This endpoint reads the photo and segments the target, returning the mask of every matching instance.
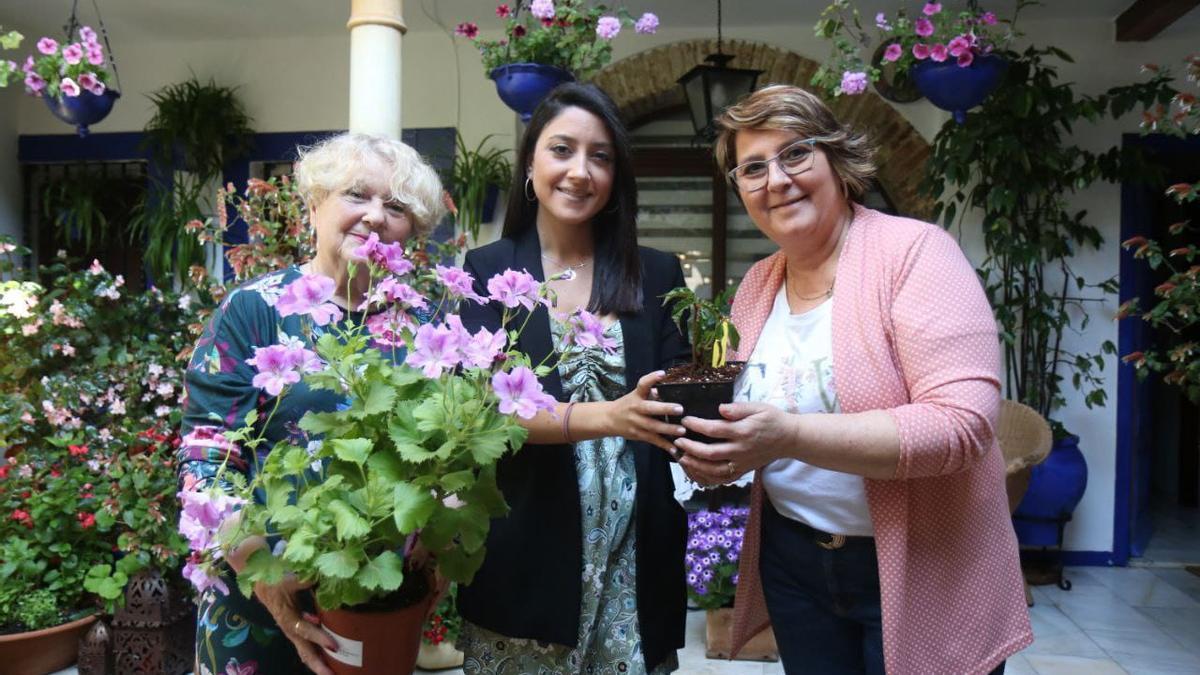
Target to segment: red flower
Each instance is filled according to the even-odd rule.
[[[81,512],[76,514],[82,528],[87,529],[93,527],[96,521],[94,514]]]
[[[89,450],[86,445],[69,445],[68,448],[71,456],[79,457],[88,455]]]
[[[24,525],[28,528],[32,529],[33,525],[32,519],[29,513],[20,509],[14,509],[10,516],[10,519],[14,520]]]
[[[53,478],[58,478],[62,475],[60,471],[56,468],[52,468],[50,471],[50,476]]]
[[[543,26],[547,28],[553,26],[555,22],[553,18],[544,18],[540,20]]]
[[[508,4],[500,4],[495,11],[497,17],[504,18],[511,17],[512,11]]]
[[[1132,364],[1136,367],[1141,367],[1145,362],[1145,356],[1143,351],[1135,351],[1121,358],[1123,362]]]
[[[523,37],[527,32],[526,28],[522,25],[517,25],[512,30],[511,34],[514,39]]]
[[[1166,192],[1167,195],[1176,195],[1180,198],[1185,198],[1191,193],[1193,186],[1187,183],[1178,183],[1169,187]]]
[[[455,35],[472,39],[476,38],[479,30],[477,25],[471,22],[464,22],[457,25],[454,31]]]
[[[4,466],[0,466],[0,479],[6,479],[9,469],[9,465],[7,464],[2,465]]]

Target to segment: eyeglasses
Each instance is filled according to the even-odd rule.
[[[780,168],[785,174],[793,176],[803,173],[811,169],[814,163],[815,147],[816,143],[828,140],[827,138],[815,137],[813,138],[801,139],[787,146],[774,156],[766,159],[749,161],[737,166],[728,172],[728,175],[737,188],[744,192],[752,192],[765,188],[769,177],[769,166],[771,162],[777,162]]]

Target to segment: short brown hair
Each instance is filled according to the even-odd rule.
[[[823,139],[817,143],[823,148],[835,174],[842,181],[847,198],[857,201],[863,197],[875,175],[874,148],[865,134],[841,124],[822,100],[807,90],[792,85],[769,85],[752,93],[726,110],[715,120],[719,133],[714,148],[717,164],[727,175],[737,164],[735,140],[740,130],[767,129],[793,131],[805,137]]]

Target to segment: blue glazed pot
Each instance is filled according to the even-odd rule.
[[[1055,442],[1047,458],[1041,463],[1033,467],[1028,489],[1013,516],[1014,529],[1021,544],[1032,546],[1058,546],[1058,521],[1066,519],[1072,514],[1082,497],[1087,485],[1087,464],[1078,446],[1079,437],[1072,435]]]
[[[55,116],[66,123],[75,125],[79,136],[84,138],[89,132],[88,126],[97,123],[105,118],[110,112],[120,93],[112,89],[106,89],[102,95],[96,95],[86,91],[81,91],[79,96],[73,97],[62,95],[55,97],[43,92],[43,99],[48,107]]]
[[[540,102],[555,86],[575,79],[573,74],[560,68],[534,63],[516,63],[497,67],[491,71],[490,77],[495,83],[499,97],[506,105],[519,114],[523,123],[528,123],[533,111]]]
[[[993,54],[976,57],[969,67],[959,67],[953,59],[940,63],[927,59],[917,63],[911,68],[910,73],[917,89],[939,108],[952,112],[955,120],[960,124],[965,122],[967,110],[980,104],[999,84],[1008,64],[1006,60]]]

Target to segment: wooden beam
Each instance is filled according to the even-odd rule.
[[[1118,42],[1148,41],[1160,33],[1199,4],[1200,0],[1134,0],[1136,1],[1116,18],[1116,38]]]

